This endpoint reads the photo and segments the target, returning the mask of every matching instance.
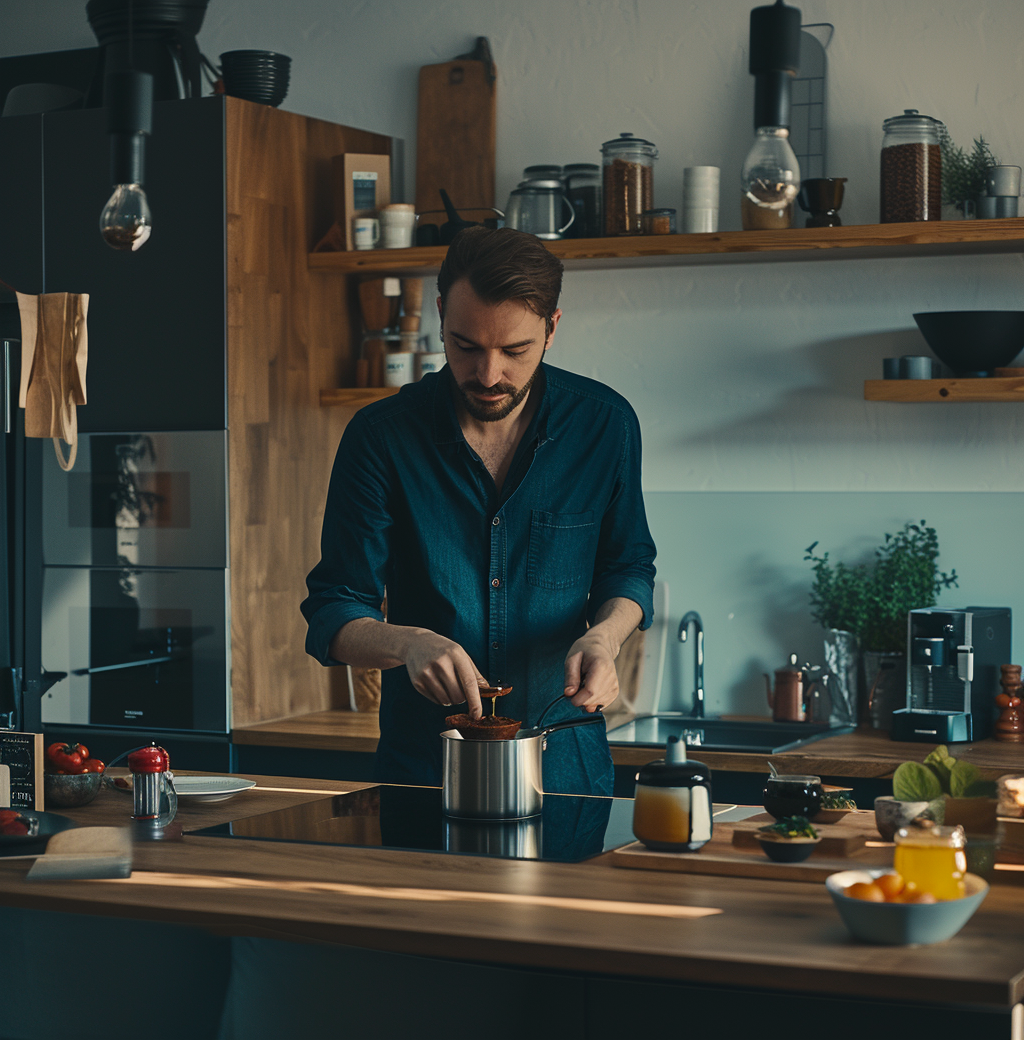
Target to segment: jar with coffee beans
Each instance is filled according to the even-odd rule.
[[[606,236],[643,234],[642,214],[653,207],[653,166],[658,154],[655,144],[623,132],[619,138],[602,143],[603,171],[603,205]]]
[[[883,124],[884,135],[881,150],[880,223],[940,220],[942,203],[940,131],[943,125],[939,120],[920,114],[917,110],[909,109],[903,115],[886,119]]]

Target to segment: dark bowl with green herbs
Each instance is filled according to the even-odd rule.
[[[797,863],[808,859],[820,842],[821,837],[807,819],[801,815],[781,818],[773,824],[759,828],[755,835],[766,856],[773,861],[783,863]]]

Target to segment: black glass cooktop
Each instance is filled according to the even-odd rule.
[[[328,796],[292,807],[193,832],[209,836],[427,851],[575,863],[634,841],[632,829],[633,800],[625,799],[544,794],[543,813],[528,819],[509,821],[473,821],[450,819],[441,812],[441,789],[382,785],[351,793]]]

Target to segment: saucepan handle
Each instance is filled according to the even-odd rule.
[[[555,722],[545,726],[540,732],[540,735],[545,736],[555,731],[570,728],[596,723],[604,721],[604,716],[599,710],[582,717],[576,717]]]

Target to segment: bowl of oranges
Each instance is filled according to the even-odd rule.
[[[967,872],[962,877],[962,894],[955,898],[938,898],[931,892],[905,881],[901,875],[893,871],[871,870],[847,870],[830,875],[826,880],[826,886],[845,925],[854,937],[869,942],[894,945],[926,944],[944,941],[957,934],[972,916],[987,894],[989,886],[982,878]]]

